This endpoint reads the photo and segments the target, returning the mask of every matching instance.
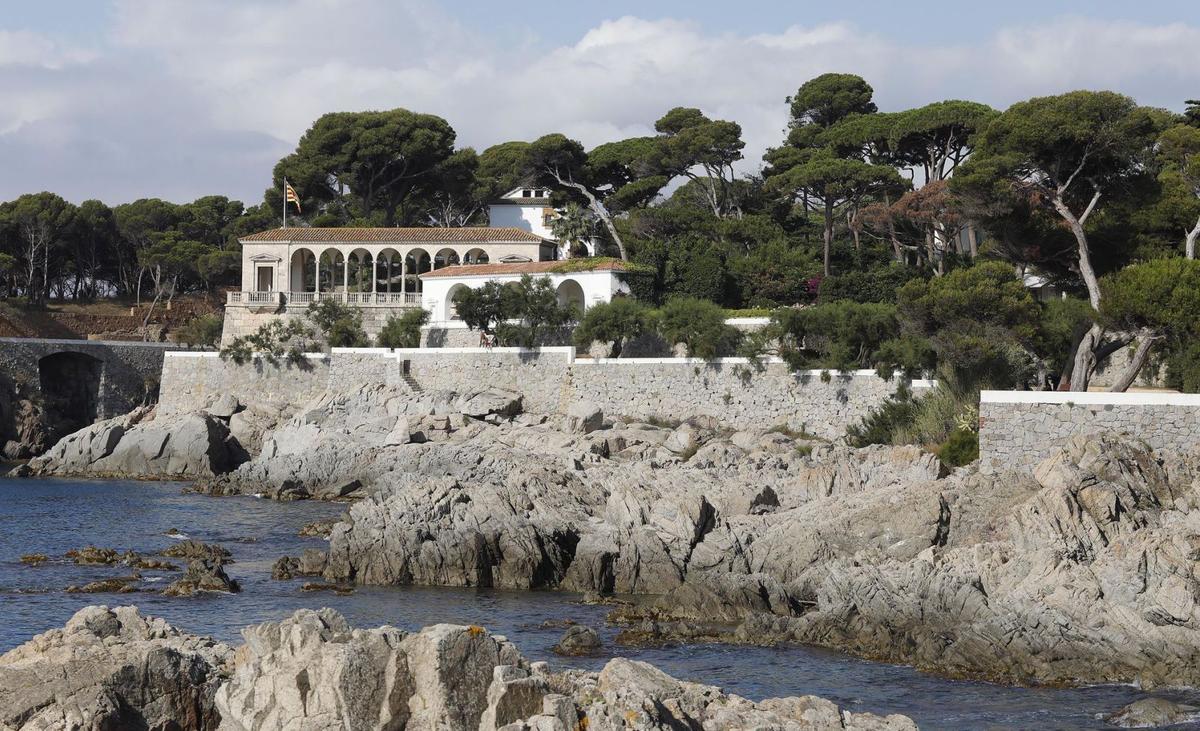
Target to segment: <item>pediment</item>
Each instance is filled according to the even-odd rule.
[[[257,263],[278,263],[282,261],[281,257],[269,254],[261,253],[251,257],[249,261]]]
[[[511,254],[500,258],[498,261],[501,263],[524,263],[532,261],[531,257],[513,254]]]

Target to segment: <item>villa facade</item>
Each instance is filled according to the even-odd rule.
[[[491,226],[439,228],[278,228],[242,237],[242,280],[240,290],[227,293],[224,341],[250,333],[272,318],[298,318],[314,300],[333,298],[361,309],[365,331],[374,339],[389,317],[407,308],[422,307],[431,312],[431,328],[459,330],[452,299],[459,290],[482,286],[487,281],[515,282],[524,274],[550,277],[562,302],[574,304],[580,312],[595,304],[609,301],[618,291],[629,291],[620,279],[621,263],[607,263],[590,270],[562,266],[570,246],[594,253],[594,242],[558,242],[552,237],[551,222],[557,214],[545,189],[517,188],[489,207]]]

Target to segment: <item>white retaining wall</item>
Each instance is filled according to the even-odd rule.
[[[240,366],[231,361],[221,360],[216,352],[175,352],[164,353],[160,388],[159,411],[163,415],[203,409],[223,394],[231,394],[244,404],[255,403],[302,404],[323,392],[330,382],[330,356],[319,354],[307,354],[304,366],[292,365],[281,360],[277,366],[260,359]]]
[[[1138,439],[1162,454],[1195,451],[1200,445],[1200,394],[1076,392],[983,391],[980,398],[980,443],[981,469],[991,472],[1011,469],[1030,470],[1050,454],[1055,446],[1074,434],[1090,434],[1108,431]]]
[[[881,379],[872,370],[848,373],[792,372],[779,359],[765,359],[756,364],[740,357],[709,361],[681,358],[609,359],[577,359],[572,347],[549,347],[532,350],[509,348],[335,349],[328,358],[314,357],[314,367],[304,371],[261,364],[236,366],[207,354],[196,364],[186,363],[189,354],[173,354],[163,373],[163,395],[171,394],[167,410],[202,408],[220,393],[229,392],[245,401],[265,392],[275,399],[291,397],[298,401],[311,398],[328,384],[341,390],[361,383],[382,382],[424,391],[447,390],[462,392],[494,386],[523,393],[527,411],[563,413],[574,401],[592,401],[610,415],[638,419],[679,419],[707,414],[730,428],[764,428],[782,424],[826,438],[836,438],[896,390],[898,382]],[[929,381],[915,381],[910,386],[917,391],[930,387]]]

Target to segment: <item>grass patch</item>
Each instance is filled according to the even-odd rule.
[[[562,260],[547,270],[549,273],[562,274],[591,271],[603,267],[616,265],[623,271],[627,273],[655,273],[654,268],[644,264],[625,261],[615,257],[590,257],[586,258],[577,258]]]
[[[785,424],[779,424],[768,429],[766,433],[778,433],[793,439],[800,440],[825,442],[829,440],[807,431],[805,424],[798,431]]]
[[[646,418],[643,422],[657,427],[673,429],[677,428],[682,422],[677,419],[667,418],[653,415]]]

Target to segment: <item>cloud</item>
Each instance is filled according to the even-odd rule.
[[[1189,62],[1200,43],[1200,27],[1178,23],[1158,25],[1064,17],[1029,26],[1000,28],[981,44],[894,38],[864,31],[851,22],[792,27],[761,34],[710,33],[690,21],[625,17],[600,23],[579,37],[552,46],[493,36],[458,19],[444,6],[422,0],[213,0],[116,0],[102,45],[83,49],[37,34],[0,32],[0,156],[7,162],[0,197],[53,188],[74,200],[95,196],[114,203],[152,194],[182,200],[219,192],[255,202],[270,181],[271,168],[319,114],[331,111],[401,107],[445,116],[459,133],[459,144],[481,147],[510,139],[529,139],[558,130],[591,144],[652,131],[653,121],[674,105],[698,106],[711,115],[740,122],[747,142],[744,170],[757,170],[763,150],[781,139],[786,122],[785,98],[807,79],[827,71],[857,72],[873,83],[880,108],[897,109],[946,98],[970,98],[1002,107],[1023,98],[1081,88],[1114,88],[1145,103],[1176,108],[1200,86],[1200,68]]]

